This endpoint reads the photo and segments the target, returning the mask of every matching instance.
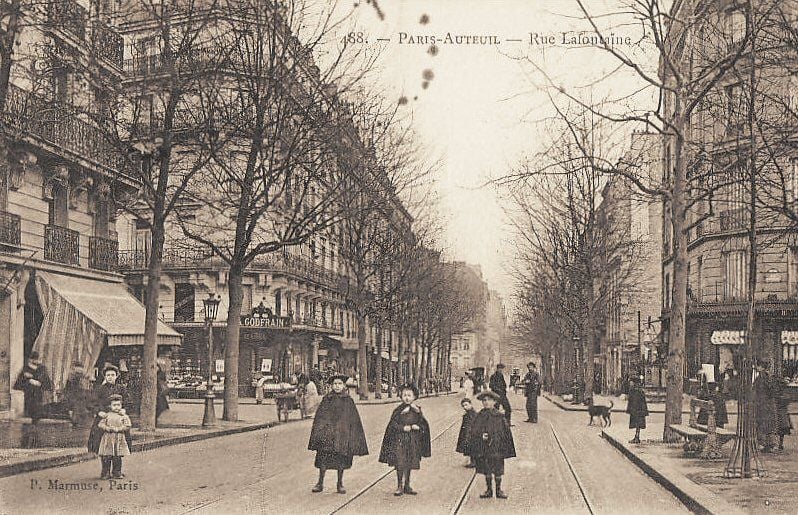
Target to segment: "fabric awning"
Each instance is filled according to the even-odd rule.
[[[100,283],[92,280],[38,271],[35,276],[35,286],[44,317],[40,331],[34,344],[34,350],[38,351],[44,364],[50,371],[56,391],[64,386],[73,361],[78,360],[83,363],[85,369],[90,370],[96,362],[104,345],[143,345],[145,307],[131,296],[122,283]],[[181,345],[181,335],[163,323],[158,322],[158,345]]]

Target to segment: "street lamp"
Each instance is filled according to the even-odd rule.
[[[203,300],[205,315],[205,322],[208,332],[208,375],[206,392],[205,397],[205,407],[202,425],[204,427],[213,427],[216,423],[216,419],[214,405],[213,380],[214,367],[213,350],[213,332],[212,323],[216,318],[221,298],[213,293],[209,293],[208,298]]]

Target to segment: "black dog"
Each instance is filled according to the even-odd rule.
[[[611,411],[614,405],[614,403],[610,400],[609,406],[599,405],[594,405],[592,397],[590,397],[588,405],[588,412],[590,416],[590,420],[589,425],[593,425],[593,419],[597,416],[601,417],[602,421],[602,427],[611,426]]]

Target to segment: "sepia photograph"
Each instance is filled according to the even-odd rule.
[[[0,0],[0,515],[265,514],[795,514],[798,510],[798,452],[793,420],[798,420],[798,0]]]

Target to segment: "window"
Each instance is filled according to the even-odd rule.
[[[64,181],[52,180],[52,197],[49,202],[48,211],[48,224],[66,228],[68,227],[68,214],[69,210],[68,201],[68,186]]]
[[[798,74],[793,73],[789,75],[787,89],[787,95],[786,102],[789,109],[792,116],[794,116],[798,110]]]
[[[727,119],[726,136],[734,136],[739,134],[742,130],[744,126],[744,119],[746,111],[741,83],[725,86],[725,92],[727,108]]]
[[[789,160],[786,180],[787,184],[786,191],[787,189],[787,202],[794,202],[798,201],[798,157],[794,157]]]
[[[670,274],[666,273],[664,277],[663,290],[663,305],[664,309],[669,309],[671,305],[670,294],[671,296],[670,279]]]
[[[174,302],[174,322],[193,322],[195,318],[195,290],[193,285],[185,283],[179,283],[175,285]]]
[[[248,314],[252,313],[253,303],[252,285],[242,285],[242,300],[241,313]]]
[[[790,247],[788,255],[788,275],[789,295],[792,297],[798,296],[798,247]]]
[[[703,256],[699,256],[697,259],[697,275],[695,287],[693,294],[698,302],[702,302],[703,284]]]
[[[723,253],[724,291],[725,300],[743,300],[747,294],[748,260],[747,252],[743,250],[738,250]]]
[[[275,312],[276,316],[282,316],[282,295],[280,290],[277,290],[274,294],[274,298]]]
[[[746,15],[739,9],[731,9],[726,11],[724,19],[724,34],[730,45],[740,43],[745,38],[746,30]]]

